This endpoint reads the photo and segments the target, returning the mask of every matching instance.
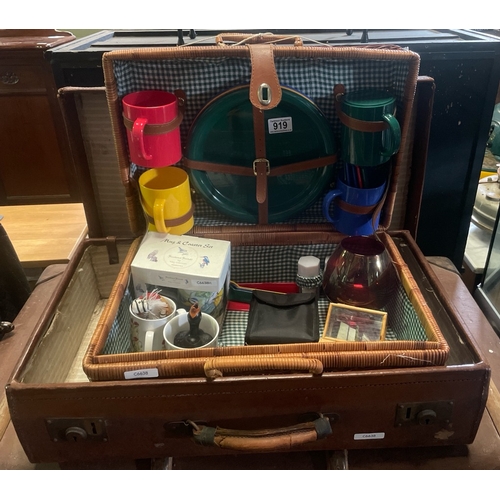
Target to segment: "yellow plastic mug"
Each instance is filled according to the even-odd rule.
[[[179,235],[186,234],[193,226],[193,207],[191,197],[189,179],[185,171],[177,167],[169,166],[169,167],[150,169],[139,176],[139,183],[142,206],[149,224],[148,230]]]

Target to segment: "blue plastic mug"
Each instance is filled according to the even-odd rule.
[[[330,191],[324,196],[322,208],[324,216],[335,228],[340,233],[351,236],[368,236],[374,233],[378,227],[380,218],[380,209],[377,214],[377,204],[381,201],[384,194],[386,186],[386,181],[379,187],[366,189],[351,187],[338,179],[336,185],[336,189]]]

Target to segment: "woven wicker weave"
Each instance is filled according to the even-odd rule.
[[[380,237],[386,245],[397,268],[406,295],[425,332],[425,338],[421,340],[399,340],[380,342],[346,342],[260,346],[228,346],[215,348],[173,351],[107,353],[105,347],[129,285],[130,265],[141,239],[136,240],[124,262],[104,312],[94,333],[83,361],[83,368],[90,380],[122,380],[125,372],[156,368],[160,378],[190,377],[213,377],[253,373],[308,372],[317,375],[329,370],[362,369],[443,365],[447,359],[449,348],[411,273],[390,237],[383,232],[389,228],[397,191],[398,177],[403,170],[410,170],[408,144],[411,140],[411,110],[415,93],[419,64],[419,55],[396,47],[375,48],[341,47],[303,47],[295,40],[295,46],[274,45],[275,60],[326,61],[327,65],[336,64],[351,70],[355,61],[368,61],[374,64],[402,64],[404,68],[403,82],[398,95],[398,116],[402,131],[401,148],[394,161],[391,182],[379,228]],[[145,231],[144,218],[128,154],[127,140],[121,117],[121,98],[125,88],[139,91],[141,82],[122,82],[124,71],[122,66],[132,67],[153,62],[161,68],[186,60],[206,60],[249,59],[249,48],[243,45],[228,46],[223,43],[214,47],[198,47],[120,50],[107,53],[102,57],[107,97],[122,181],[132,230],[139,236]],[[266,225],[246,224],[202,225],[195,210],[195,227],[191,233],[197,236],[230,240],[233,248],[244,246],[322,245],[327,244],[333,249],[343,236],[333,231],[330,225],[323,223],[300,223],[295,222]],[[199,109],[195,106],[184,125],[187,128]],[[167,81],[160,88],[171,90]],[[338,126],[333,116],[333,127]]]

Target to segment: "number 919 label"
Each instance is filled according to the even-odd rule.
[[[269,134],[273,134],[284,133],[293,131],[292,122],[292,117],[285,117],[283,118],[274,118],[268,120],[268,128]]]

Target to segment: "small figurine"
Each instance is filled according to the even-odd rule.
[[[193,348],[202,347],[210,342],[214,337],[200,329],[200,325],[202,318],[202,313],[198,303],[194,303],[189,310],[188,316],[189,330],[180,332],[174,337],[174,345],[183,348]]]
[[[132,312],[143,319],[156,319],[163,318],[171,314],[172,311],[170,306],[167,301],[162,298],[158,291],[156,289],[151,292],[147,292],[141,297],[134,300],[131,305]]]
[[[198,303],[194,303],[191,307],[189,311],[188,320],[190,327],[190,334],[195,335],[199,335],[200,331],[199,326],[201,322],[202,315],[201,310]]]

